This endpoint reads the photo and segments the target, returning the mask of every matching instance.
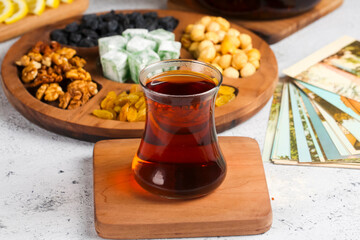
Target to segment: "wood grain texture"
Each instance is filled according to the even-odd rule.
[[[101,86],[99,93],[83,106],[74,110],[64,110],[39,101],[28,92],[19,78],[18,70],[14,63],[32,47],[38,40],[49,41],[50,30],[63,27],[67,24],[80,18],[76,17],[55,25],[48,26],[25,35],[10,48],[4,59],[2,67],[2,83],[5,94],[12,105],[29,120],[53,132],[88,141],[95,141],[103,139],[120,138],[130,138],[141,137],[144,126],[144,122],[122,122],[115,120],[105,120],[94,117],[91,113],[94,109],[99,109],[101,101],[109,91],[113,90],[118,93],[131,88],[131,84],[122,84],[103,78],[99,60],[98,48],[76,48],[79,55],[85,58],[88,62],[85,69],[91,73],[93,80]],[[272,95],[278,79],[278,70],[275,56],[267,43],[251,32],[233,24],[234,28],[251,35],[254,47],[258,48],[262,54],[260,67],[256,73],[249,77],[240,79],[224,78],[223,84],[235,87],[238,91],[236,98],[231,102],[215,109],[215,119],[217,131],[220,132],[233,127],[252,116],[261,109]],[[183,31],[187,25],[200,19],[203,15],[194,13],[165,10],[157,10],[159,16],[173,16],[181,20],[174,32],[177,40],[179,40]],[[181,58],[193,58],[188,51],[181,48]]]
[[[79,15],[83,13],[87,9],[89,4],[89,0],[74,0],[72,4],[61,3],[58,8],[46,8],[44,12],[40,16],[29,14],[24,18],[12,24],[8,24],[0,23],[0,42],[4,41],[31,31],[40,27],[55,23],[59,21]]]
[[[140,139],[105,140],[95,144],[93,157],[94,181],[95,229],[102,238],[134,239],[139,238],[164,238],[228,236],[258,234],[263,233],[270,229],[272,222],[272,211],[260,152],[257,142],[253,139],[241,137],[219,137],[219,143],[228,166],[227,176],[222,184],[212,193],[204,197],[192,200],[170,200],[162,198],[147,192],[140,187],[132,177],[131,168],[132,159],[140,143]]]
[[[309,11],[299,15],[287,18],[275,20],[263,20],[259,21],[253,20],[248,20],[236,18],[228,18],[233,22],[258,34],[266,41],[270,44],[275,43],[283,39],[320,18],[331,12],[340,6],[343,2],[343,0],[321,0],[313,9]],[[195,0],[168,0],[168,9],[177,10],[188,11],[192,11],[201,13],[205,14],[218,15],[218,14],[209,10],[205,8]]]

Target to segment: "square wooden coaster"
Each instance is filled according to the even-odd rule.
[[[168,200],[149,193],[142,189],[132,177],[131,166],[132,159],[137,150],[141,139],[126,139],[101,141],[95,144],[93,157],[94,175],[95,229],[102,238],[128,239],[149,238],[169,238],[192,237],[225,236],[258,234],[266,232],[272,225],[272,213],[267,185],[259,148],[257,142],[251,138],[237,137],[219,137],[219,142],[228,167],[227,175],[221,186],[212,193],[204,197],[192,200]]]

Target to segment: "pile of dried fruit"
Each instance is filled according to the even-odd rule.
[[[23,67],[21,70],[21,79],[28,88],[36,88],[36,98],[40,100],[44,99],[47,102],[59,101],[58,107],[65,109],[74,109],[79,107],[86,103],[90,98],[98,92],[96,83],[92,81],[91,76],[87,71],[83,69],[86,63],[84,59],[76,55],[76,50],[71,48],[63,47],[57,42],[53,41],[49,45],[40,41],[25,55],[21,57],[21,59],[16,62],[17,65]],[[67,88],[64,93],[63,88]]]
[[[172,16],[158,17],[157,12],[149,12],[142,14],[139,12],[133,12],[128,14],[118,13],[118,14],[113,11],[102,15],[90,14],[83,16],[80,23],[76,22],[70,23],[63,29],[57,29],[52,31],[50,35],[51,39],[67,45],[83,47],[93,47],[98,45],[98,38],[117,35],[121,35],[126,29],[137,28],[144,28],[150,31],[161,28],[171,32],[178,26],[178,20]]]
[[[252,47],[252,38],[247,34],[241,33],[236,29],[230,27],[230,23],[225,19],[221,17],[215,17],[205,16],[194,24],[189,24],[186,28],[181,40],[182,46],[188,49],[193,56],[198,60],[210,63],[220,70],[224,76],[234,78],[252,76],[260,66],[260,57],[261,55],[258,49]]]
[[[138,121],[145,121],[146,111],[146,106],[144,94],[139,88],[140,86],[134,84],[130,90],[129,94],[124,91],[117,95],[114,91],[110,91],[107,95],[102,101],[100,105],[101,109],[95,109],[92,113],[99,118],[108,119],[133,122]]]
[[[229,86],[225,86],[223,85],[221,86],[220,86],[217,97],[216,96],[215,105],[217,107],[219,107],[226,104],[234,99],[235,99],[235,88]]]
[[[114,91],[110,91],[102,101],[100,104],[101,109],[97,109],[93,110],[92,114],[100,118],[104,119],[126,121],[130,122],[141,121],[145,121],[146,113],[146,102],[144,94],[141,90],[139,84],[134,84],[128,94],[126,91],[121,92],[118,96]],[[231,101],[235,98],[235,88],[228,86],[220,86],[218,94],[216,99],[215,106],[218,107],[223,105]]]

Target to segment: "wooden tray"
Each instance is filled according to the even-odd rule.
[[[99,93],[83,106],[74,110],[64,110],[39,101],[28,92],[19,78],[17,68],[14,63],[32,47],[39,40],[49,41],[49,34],[52,29],[62,27],[76,19],[70,19],[59,24],[46,27],[26,34],[11,47],[4,59],[2,69],[3,89],[8,99],[16,109],[31,121],[51,131],[76,138],[91,141],[112,138],[128,138],[141,137],[144,126],[144,122],[122,122],[115,120],[105,120],[94,117],[91,113],[94,109],[100,109],[99,104],[109,91],[113,90],[119,93],[123,90],[131,89],[131,84],[122,84],[105,79],[102,75],[102,71],[99,63],[98,48],[76,48],[79,55],[85,58],[88,62],[85,68],[91,73],[92,77],[101,87]],[[255,47],[259,49],[262,54],[260,67],[256,73],[248,78],[238,79],[225,78],[223,83],[238,88],[238,94],[233,101],[215,109],[215,118],[217,131],[220,132],[230,128],[250,117],[262,108],[271,96],[275,87],[278,77],[277,63],[274,54],[266,42],[247,30],[233,24],[234,27],[251,35]],[[185,12],[165,10],[157,10],[159,16],[173,16],[181,20],[174,32],[178,41],[183,31],[187,25],[199,19],[204,15]],[[181,49],[181,58],[191,58],[190,54],[184,49]]]
[[[261,21],[247,20],[235,18],[232,18],[231,21],[240,25],[258,34],[265,40],[270,44],[275,43],[283,39],[306,26],[329,13],[333,11],[340,6],[343,2],[343,0],[321,0],[312,10],[296,16],[277,20],[267,20]],[[168,9],[177,10],[198,12],[206,14],[216,15],[216,13],[212,12],[205,8],[201,5],[195,0],[168,0]]]
[[[34,15],[28,15],[24,18],[12,24],[8,24],[0,23],[0,42],[7,40],[38,28],[44,26],[58,22],[62,20],[76,16],[81,14],[87,9],[89,4],[89,0],[74,0],[72,4],[60,3],[59,8],[46,8],[44,12],[40,16]]]
[[[137,238],[170,238],[224,236],[259,234],[265,232],[270,229],[272,222],[272,211],[260,152],[257,142],[253,139],[241,137],[219,137],[219,142],[228,166],[227,176],[222,184],[212,193],[204,197],[192,200],[168,200],[149,193],[142,189],[133,178],[131,172],[131,163],[140,141],[139,139],[105,140],[95,144],[93,157],[94,169],[94,188],[95,228],[99,235],[104,238],[132,239]]]

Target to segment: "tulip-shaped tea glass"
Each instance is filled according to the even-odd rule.
[[[140,72],[140,82],[146,97],[147,113],[144,133],[137,153],[132,162],[132,168],[136,181],[145,189],[155,194],[168,198],[177,198],[182,199],[199,197],[207,194],[219,186],[225,178],[226,172],[226,165],[218,143],[214,118],[214,104],[217,92],[222,81],[222,75],[217,69],[210,65],[202,62],[191,60],[168,60],[151,64]]]

